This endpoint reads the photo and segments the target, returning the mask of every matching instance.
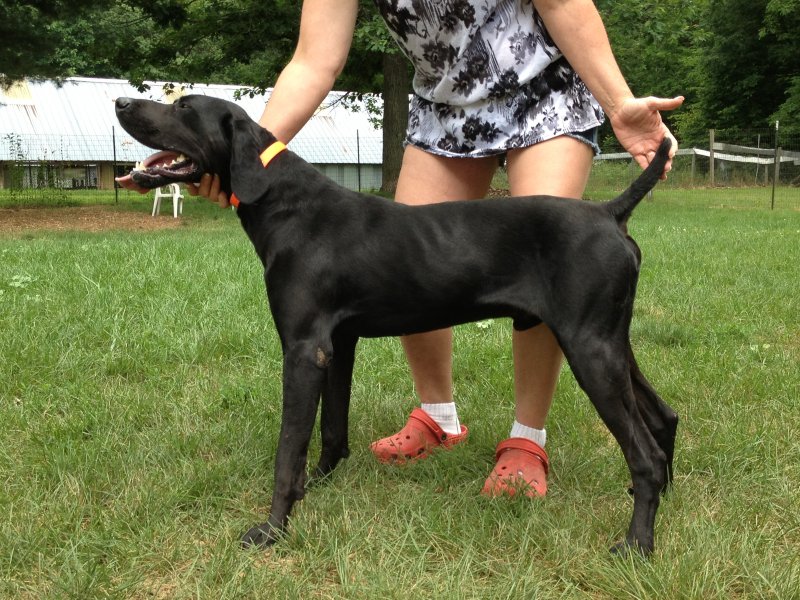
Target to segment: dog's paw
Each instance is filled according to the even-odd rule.
[[[279,541],[282,532],[277,531],[267,523],[260,525],[253,527],[244,534],[241,539],[242,548],[247,549],[256,548],[265,549]]]
[[[327,483],[332,474],[333,469],[325,469],[317,467],[309,477],[306,483],[306,488],[310,489],[323,484]]]
[[[338,451],[332,452],[324,450],[317,465],[313,471],[307,483],[306,489],[326,482],[341,460],[349,457],[349,449],[345,446]]]
[[[636,556],[642,558],[647,558],[652,553],[653,549],[652,547],[648,548],[643,547],[637,543],[631,544],[626,540],[622,540],[614,545],[609,549],[612,555],[624,558],[631,556]]]

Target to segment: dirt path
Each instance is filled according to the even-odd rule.
[[[24,233],[38,231],[75,231],[98,232],[112,230],[147,231],[177,228],[181,226],[181,219],[175,219],[166,214],[156,217],[144,212],[119,211],[102,206],[91,206],[88,207],[38,208],[0,209],[0,233]]]

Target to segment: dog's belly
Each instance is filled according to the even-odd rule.
[[[517,307],[501,304],[476,304],[474,305],[455,305],[437,308],[417,308],[400,311],[374,311],[353,315],[343,320],[338,326],[359,337],[391,337],[425,332],[493,318],[509,318],[513,320],[515,329],[527,329],[541,322],[539,317]]]

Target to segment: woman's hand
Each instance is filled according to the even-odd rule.
[[[666,179],[666,173],[672,169],[672,157],[674,157],[678,147],[677,141],[661,119],[660,111],[667,110],[673,110],[681,106],[685,98],[681,96],[669,99],[653,97],[641,98],[630,98],[622,102],[613,113],[608,115],[616,137],[623,146],[634,158],[643,169],[652,161],[663,138],[668,136],[671,140],[670,159],[666,164],[662,179]]]
[[[220,178],[216,175],[206,174],[203,175],[198,184],[190,183],[186,184],[187,193],[191,196],[199,196],[204,197],[213,202],[217,202],[222,209],[231,206],[227,195],[224,191],[220,191]]]

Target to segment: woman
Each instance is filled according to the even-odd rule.
[[[684,99],[634,98],[614,59],[601,18],[590,0],[375,0],[391,32],[415,68],[415,76],[405,151],[395,200],[409,205],[485,197],[500,156],[505,154],[511,195],[582,196],[592,165],[598,127],[607,116],[618,139],[643,167],[648,165],[664,135],[672,137],[658,111],[678,108]],[[491,496],[521,490],[531,497],[547,493],[546,421],[563,358],[552,332],[543,324],[525,331],[513,331],[516,414],[508,439],[498,445],[497,462],[482,491]],[[259,123],[287,144],[309,119],[326,96],[345,65],[356,21],[359,0],[304,0],[299,39],[294,56],[281,73]],[[401,338],[421,404],[398,433],[371,444],[372,451],[382,462],[404,462],[408,457],[425,458],[436,447],[449,447],[466,439],[467,429],[459,423],[452,388],[452,334],[448,329]],[[228,199],[219,189],[219,178],[208,175],[191,191],[228,206]],[[673,137],[672,155],[678,147]]]

